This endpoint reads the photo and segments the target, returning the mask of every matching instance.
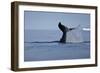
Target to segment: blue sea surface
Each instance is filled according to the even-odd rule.
[[[84,42],[78,43],[67,43],[63,44],[56,42],[52,42],[55,41],[59,41],[60,37],[61,39],[62,33],[63,32],[52,30],[45,30],[47,31],[43,30],[25,30],[24,35],[25,33],[24,38],[24,61],[40,61],[55,60],[64,60],[79,59],[85,59],[90,58],[90,32],[88,31],[82,31],[83,41]]]

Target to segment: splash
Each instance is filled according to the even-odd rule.
[[[75,29],[71,31],[69,31],[66,35],[66,42],[77,43],[83,42],[82,30],[78,28],[76,29]]]

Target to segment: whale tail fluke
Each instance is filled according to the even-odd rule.
[[[59,28],[63,33],[62,37],[59,42],[62,43],[66,43],[66,30],[67,30],[65,26],[60,23],[62,22],[59,22],[58,26]]]
[[[65,26],[61,24],[61,23],[60,21],[58,25],[59,29],[63,32],[66,32],[66,27]]]
[[[67,32],[71,31],[72,30],[77,29],[75,28],[68,28],[68,27],[61,24],[61,23],[60,21],[58,25],[59,29],[63,32],[63,34],[59,42],[62,43],[66,43],[66,36]]]

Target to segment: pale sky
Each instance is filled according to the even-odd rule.
[[[85,27],[89,28],[90,26],[90,14],[76,13],[65,13],[61,12],[63,13],[59,12],[46,12],[32,11],[24,11],[24,16],[25,30],[59,30],[58,25],[59,21],[60,22],[64,25],[68,27],[76,27],[80,25],[80,28],[87,28]]]

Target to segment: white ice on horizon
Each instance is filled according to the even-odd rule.
[[[90,31],[90,28],[83,28],[82,30],[86,31]]]

